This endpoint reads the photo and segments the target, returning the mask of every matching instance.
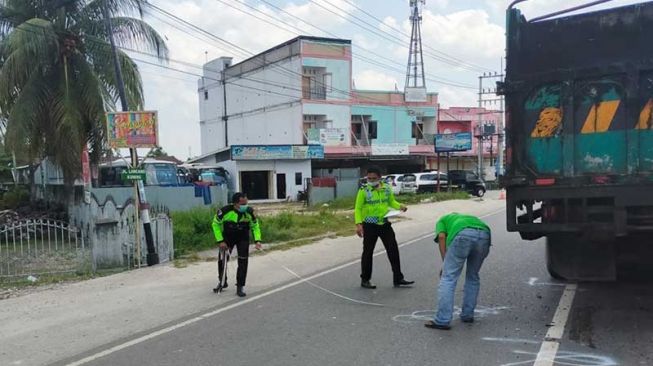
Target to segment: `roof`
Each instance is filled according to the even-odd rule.
[[[263,55],[297,42],[300,41],[325,42],[332,43],[339,43],[345,45],[351,45],[351,40],[344,39],[323,37],[318,37],[301,35],[273,47],[264,51],[254,55],[238,63],[232,65],[227,68],[227,70],[237,67],[262,55]]]

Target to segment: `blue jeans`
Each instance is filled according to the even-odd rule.
[[[439,284],[438,295],[439,299],[437,312],[434,319],[435,323],[441,325],[449,325],[453,317],[455,288],[459,277],[466,262],[467,263],[466,278],[464,288],[464,294],[461,319],[473,319],[480,286],[479,272],[483,262],[489,253],[491,241],[489,232],[476,229],[465,229],[458,233],[447,250],[444,261],[441,280]]]

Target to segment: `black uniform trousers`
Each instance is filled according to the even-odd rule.
[[[390,262],[393,273],[393,281],[396,283],[404,279],[401,269],[399,252],[394,230],[389,222],[382,225],[365,223],[363,226],[364,230],[363,241],[363,249],[361,265],[362,269],[361,276],[362,281],[369,281],[372,275],[373,255],[376,244],[378,238],[380,238],[386,250],[388,258]]]
[[[224,240],[228,247],[228,251],[225,256],[228,261],[234,247],[236,247],[238,255],[237,280],[237,286],[245,286],[248,268],[249,247],[250,243],[249,235],[248,231],[242,232],[245,230],[239,230],[231,234],[225,231]],[[220,283],[222,283],[224,268],[223,256],[219,256],[218,267],[219,265],[219,275]],[[225,281],[226,283],[226,276]]]

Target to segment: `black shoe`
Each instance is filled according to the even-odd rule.
[[[237,296],[241,297],[245,297],[246,295],[246,294],[243,290],[243,286],[237,286],[237,290],[236,292]]]
[[[450,330],[452,326],[448,325],[442,325],[438,324],[433,321],[430,321],[424,324],[425,327],[432,329],[446,330]]]
[[[408,281],[404,279],[397,281],[394,282],[394,287],[409,286],[414,284],[416,282],[414,281]]]
[[[378,288],[373,284],[369,282],[371,281],[362,281],[361,283],[361,287],[368,289],[374,289]]]
[[[473,317],[471,318],[461,318],[461,321],[464,323],[474,323],[474,319]]]

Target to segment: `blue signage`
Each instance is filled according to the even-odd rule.
[[[231,147],[231,154],[232,160],[295,160],[324,159],[324,147],[321,145],[235,145]]]
[[[472,149],[472,132],[461,132],[463,133],[441,134],[435,134],[435,152],[453,152],[468,151]]]

